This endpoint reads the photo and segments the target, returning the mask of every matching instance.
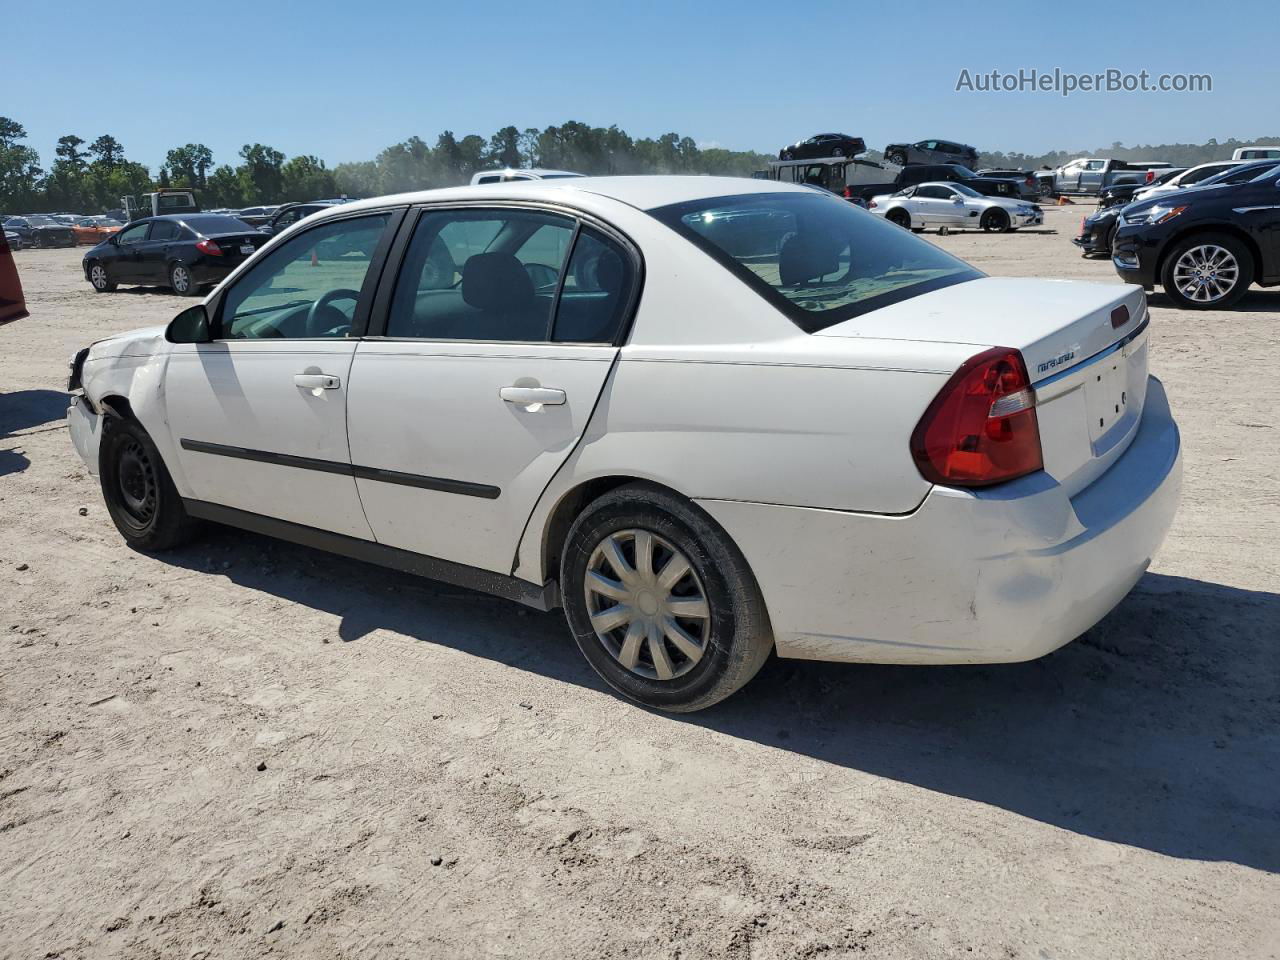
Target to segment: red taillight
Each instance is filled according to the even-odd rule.
[[[981,487],[1003,482],[1042,469],[1043,463],[1034,394],[1023,358],[1018,350],[1001,347],[992,349],[967,360],[936,396],[913,431],[910,447],[920,473],[931,482],[950,486]]]
[[[1155,178],[1155,170],[1148,170],[1145,175],[1145,183],[1149,184],[1153,182]]]
[[[215,241],[206,238],[201,240],[196,243],[196,249],[207,255],[214,256],[223,256],[223,251]]]
[[[1035,187],[1035,178],[1029,175],[1024,181],[1026,186],[1031,187]]]
[[[843,193],[843,197],[847,200],[853,199],[853,193],[851,187],[845,186]]]
[[[1130,320],[1130,314],[1126,305],[1120,305],[1111,312],[1110,317],[1112,326],[1117,329],[1125,325]]]

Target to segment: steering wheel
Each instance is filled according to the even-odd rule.
[[[350,325],[350,319],[333,305],[334,301],[347,299],[356,302],[360,295],[358,291],[344,288],[339,288],[325,292],[310,307],[306,317],[305,332],[306,337],[322,337],[328,331],[343,324]]]

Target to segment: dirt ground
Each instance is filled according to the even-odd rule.
[[[722,706],[692,717],[658,716],[610,695],[579,656],[560,617],[231,530],[162,558],[126,550],[62,427],[67,356],[100,336],[170,319],[185,302],[154,289],[95,296],[80,274],[76,250],[17,253],[33,317],[0,330],[0,957],[698,958],[1274,958],[1280,956],[1280,301],[1280,292],[1254,292],[1233,312],[1177,312],[1153,295],[1153,371],[1165,381],[1186,443],[1184,502],[1165,547],[1133,594],[1087,636],[1039,662],[999,667],[907,668],[772,661],[750,686]],[[1109,263],[1084,261],[1067,241],[1086,206],[1048,210],[1046,230],[1001,236],[955,235],[935,240],[991,273],[1117,281]]]

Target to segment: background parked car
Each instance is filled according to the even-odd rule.
[[[1147,199],[1193,186],[1241,165],[1239,161],[1212,161],[1194,166],[1173,177],[1162,178],[1150,184],[1139,186],[1132,196],[1134,201]]]
[[[839,133],[822,133],[779,150],[779,160],[795,160],[822,157],[853,157],[866,151],[865,141],[861,138]]]
[[[977,166],[978,151],[972,146],[944,140],[931,139],[909,144],[889,144],[884,151],[885,160],[898,165],[917,164],[960,164],[971,167]]]
[[[3,231],[4,240],[12,250],[21,250],[25,244],[20,234],[11,231],[6,228]]]
[[[1280,145],[1256,145],[1251,147],[1239,148],[1233,152],[1232,160],[1245,161],[1264,159],[1280,159]]]
[[[568,171],[536,168],[520,169],[508,168],[508,169],[480,171],[472,176],[471,185],[487,184],[531,180],[546,180],[582,177],[584,174]]]
[[[84,275],[97,292],[110,292],[120,284],[167,285],[178,295],[195,296],[202,287],[219,282],[268,240],[266,236],[235,218],[208,214],[184,214],[142,219],[134,222],[86,252],[83,259]]]
[[[866,189],[878,188],[891,183],[896,174],[883,164],[863,158],[843,157],[827,157],[808,160],[770,161],[769,168],[757,179],[771,179],[783,182],[819,187],[863,205],[867,198],[861,194]]]
[[[864,186],[852,189],[853,196],[868,201],[878,195],[895,193],[907,187],[928,182],[944,182],[963,183],[982,195],[1016,199],[1022,197],[1022,187],[1017,181],[1001,178],[979,176],[967,167],[957,164],[913,164],[901,168],[891,182]]]
[[[890,195],[877,196],[867,205],[870,211],[898,225],[918,231],[931,227],[981,229],[988,232],[1005,232],[1027,226],[1040,225],[1043,221],[1042,211],[1038,206],[1018,200],[984,196],[965,184],[936,182],[919,184]]]
[[[1113,264],[1122,279],[1150,290],[1158,284],[1177,306],[1194,309],[1220,309],[1237,302],[1253,282],[1266,287],[1280,282],[1280,164],[1265,160],[1246,183],[1209,183],[1180,192],[1132,204],[1122,209],[1122,222],[1113,240]],[[1237,177],[1237,169],[1218,177]]]
[[[1091,214],[1082,218],[1080,233],[1072,239],[1072,243],[1081,248],[1084,258],[1101,258],[1110,256],[1115,233],[1118,228],[1124,204],[1114,204],[1106,207],[1101,206]]]
[[[29,229],[29,236],[25,237],[27,245],[33,248],[74,247],[77,243],[71,228],[49,217],[41,215],[22,218]]]
[[[124,223],[103,217],[92,217],[79,220],[71,228],[78,244],[92,246],[123,228]]]
[[[235,217],[250,226],[258,227],[270,221],[281,205],[264,205],[244,208],[235,213]]]
[[[1133,201],[1136,193],[1151,185],[1163,183],[1184,172],[1188,168],[1174,167],[1162,172],[1152,180],[1150,184],[1135,182],[1114,184],[1104,189],[1099,196],[1098,204],[1100,208],[1106,208],[1114,206],[1122,206]]]
[[[1061,166],[1055,170],[1038,172],[1042,195],[1082,194],[1087,195],[1098,195],[1108,186],[1122,182],[1150,183],[1172,164],[1162,161],[1125,161],[1108,158],[1079,158]]]

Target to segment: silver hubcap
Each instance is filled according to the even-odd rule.
[[[91,268],[91,281],[95,287],[101,287],[105,286],[106,280],[106,276],[104,268],[100,265],[96,265]]]
[[[189,277],[185,270],[180,267],[176,267],[173,272],[173,285],[176,291],[185,292],[189,284]]]
[[[1191,300],[1199,302],[1213,302],[1226,296],[1235,286],[1239,278],[1239,266],[1236,259],[1230,251],[1218,245],[1210,244],[1191,248],[1178,259],[1175,265],[1173,275],[1175,285],[1179,292]]]
[[[710,637],[711,615],[704,588],[686,557],[669,542],[648,530],[632,529],[612,533],[598,544],[589,560],[583,588],[593,629],[604,647],[626,669],[647,679],[670,680],[687,673],[703,658]]]

